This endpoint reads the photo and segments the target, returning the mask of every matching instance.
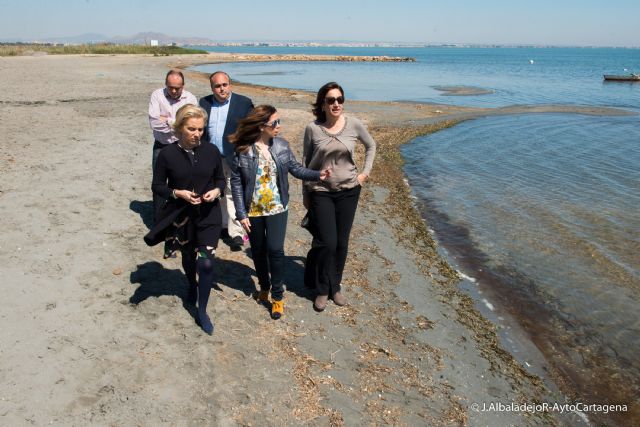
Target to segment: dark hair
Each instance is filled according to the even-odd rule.
[[[313,105],[312,112],[316,117],[318,122],[322,123],[326,121],[326,114],[323,110],[323,105],[325,101],[325,98],[328,92],[333,89],[338,89],[344,97],[344,90],[338,83],[334,82],[329,82],[322,86],[317,93],[316,101]]]
[[[182,83],[184,86],[184,82],[185,82],[183,73],[180,70],[176,69],[172,69],[167,72],[165,79],[165,84],[166,86],[169,76],[173,75],[177,75],[181,77]]]
[[[235,145],[235,151],[245,153],[258,138],[262,132],[260,127],[266,124],[271,116],[277,112],[276,108],[270,105],[259,105],[252,109],[246,117],[238,121],[238,125],[237,130],[233,134],[229,135],[228,140]]]

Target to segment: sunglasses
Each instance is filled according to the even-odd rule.
[[[325,99],[325,103],[329,105],[333,105],[337,100],[338,104],[343,104],[345,100],[344,96],[339,96],[337,97],[326,97]]]
[[[277,119],[269,123],[265,123],[265,127],[266,126],[270,127],[274,129],[278,126],[280,125],[281,121],[280,119]]]

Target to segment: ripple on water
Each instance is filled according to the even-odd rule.
[[[600,117],[563,114],[543,114],[483,118],[466,122],[447,130],[415,140],[403,148],[410,183],[416,196],[425,202],[431,215],[429,219],[443,245],[468,267],[494,272],[492,277],[545,309],[557,321],[539,322],[534,311],[525,322],[557,340],[554,345],[566,346],[556,350],[563,354],[574,370],[588,376],[595,369],[607,369],[624,374],[637,387],[640,383],[640,363],[636,356],[640,348],[640,244],[640,217],[636,214],[639,205],[640,121],[637,117]],[[592,362],[571,356],[576,352],[593,354]],[[466,274],[475,277],[475,270],[467,270]]]

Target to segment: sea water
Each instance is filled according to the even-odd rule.
[[[572,377],[581,393],[601,402],[617,397],[601,393],[610,387],[625,390],[630,399],[640,382],[640,363],[637,355],[640,349],[640,168],[640,122],[638,117],[609,117],[557,114],[529,114],[482,118],[462,123],[451,129],[416,139],[402,148],[410,184],[423,212],[456,266],[469,277],[492,302],[521,321],[543,353],[553,360],[557,369]]]
[[[219,68],[227,72],[234,79],[259,85],[315,91],[327,81],[337,81],[345,88],[347,99],[387,101],[411,101],[482,107],[498,107],[521,104],[556,104],[610,106],[625,108],[638,108],[638,84],[620,84],[603,82],[602,74],[627,74],[634,70],[640,73],[640,49],[584,48],[307,48],[284,48],[255,47],[251,48],[226,48],[230,52],[274,54],[323,54],[364,56],[371,55],[383,55],[415,58],[417,62],[265,62],[220,64]],[[441,86],[470,86],[492,91],[492,94],[476,96],[447,96],[435,88]],[[203,65],[193,69],[210,72],[217,69],[216,65]]]
[[[612,116],[549,113],[486,117],[464,122],[446,130],[416,139],[401,149],[406,162],[405,171],[425,218],[458,269],[491,296],[491,303],[516,316],[555,368],[579,394],[600,402],[629,403],[640,400],[640,255],[640,115]],[[228,48],[237,53],[365,55],[385,55],[417,58],[415,62],[382,63],[360,62],[277,62],[224,64],[195,67],[202,71],[224,70],[241,82],[314,91],[332,79],[345,86],[347,100],[407,101],[483,107],[556,104],[574,106],[616,107],[632,113],[640,113],[640,83],[605,83],[602,74],[626,74],[640,71],[640,49],[584,48],[282,48]],[[468,86],[485,90],[487,95],[451,96],[438,89],[442,87]]]

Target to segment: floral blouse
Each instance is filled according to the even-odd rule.
[[[249,217],[264,216],[279,214],[286,210],[281,201],[277,183],[277,171],[275,162],[270,155],[268,159],[263,156],[260,150],[256,150],[258,154],[258,167],[256,173],[256,178],[253,195],[250,208],[248,214]]]

